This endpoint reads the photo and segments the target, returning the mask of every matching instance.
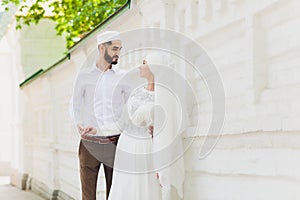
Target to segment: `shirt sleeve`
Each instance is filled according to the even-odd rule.
[[[81,115],[81,109],[84,97],[84,92],[83,83],[82,74],[79,73],[79,75],[77,77],[74,85],[73,94],[70,101],[70,112],[71,118],[76,126],[79,124],[79,125],[83,125],[83,121]]]
[[[125,79],[127,81],[123,81],[124,83],[123,87],[124,101],[125,105],[127,103],[129,98],[132,91],[131,84],[130,86],[130,81],[127,79],[129,78]]]

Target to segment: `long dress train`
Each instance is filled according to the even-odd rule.
[[[136,89],[129,98],[127,103],[128,113],[130,120],[133,124],[122,133],[119,139],[116,153],[112,185],[109,196],[109,200],[161,200],[161,189],[153,168],[153,161],[151,155],[153,148],[153,141],[151,136],[149,133],[148,128],[153,122],[154,92],[149,91],[144,88]]]

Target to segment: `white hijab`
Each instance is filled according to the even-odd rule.
[[[175,65],[170,56],[160,53],[158,53],[147,56],[146,60],[155,76],[155,99],[154,122],[154,136],[153,140],[154,144],[154,164],[160,176],[159,181],[162,186],[163,200],[171,199],[172,188],[175,188],[179,198],[183,198],[184,167],[182,136],[182,132],[186,126],[186,113],[180,97],[182,92],[176,83],[176,80],[178,76],[178,72],[175,71]]]

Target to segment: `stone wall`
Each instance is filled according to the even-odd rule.
[[[209,127],[212,109],[210,96],[205,93],[205,80],[187,73],[199,95],[199,113],[201,118],[199,125],[194,119],[197,113],[189,116],[191,124],[185,134],[184,144],[188,144],[193,139],[193,144],[184,155],[186,171],[184,198],[188,200],[197,199],[223,200],[228,199],[299,199],[300,195],[298,188],[300,175],[299,171],[300,163],[299,101],[300,83],[299,75],[300,47],[300,2],[296,0],[191,0],[185,1],[157,0],[132,1],[131,8],[111,23],[106,29],[125,31],[136,28],[151,27],[168,28],[185,34],[199,43],[207,52],[214,62],[222,78],[226,97],[226,118],[222,132],[217,144],[207,157],[198,158],[203,142],[207,139],[205,130]],[[24,124],[23,128],[26,153],[24,158],[25,170],[32,177],[47,185],[52,190],[59,190],[76,199],[80,199],[80,190],[77,151],[79,138],[74,132],[69,116],[68,107],[74,79],[82,64],[95,48],[95,36],[92,36],[71,52],[71,59],[66,61],[22,89],[26,96]],[[98,198],[103,198],[104,192],[103,175],[100,174]],[[198,124],[200,133],[191,134]]]

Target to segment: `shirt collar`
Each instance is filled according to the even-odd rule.
[[[101,73],[105,72],[103,71],[96,66],[96,63],[94,63],[92,69],[93,71],[97,71]],[[106,72],[111,72],[116,73],[117,72],[117,68],[116,67],[112,67],[112,68],[107,70]]]

